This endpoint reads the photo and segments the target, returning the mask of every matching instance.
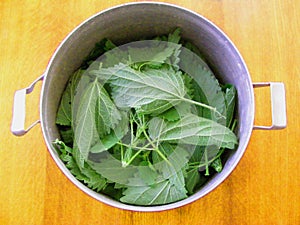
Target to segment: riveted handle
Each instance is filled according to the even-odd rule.
[[[43,80],[44,76],[44,74],[38,78],[31,84],[26,88],[16,91],[14,97],[13,114],[12,118],[11,131],[13,134],[17,136],[21,136],[25,134],[33,127],[41,121],[38,120],[33,123],[26,129],[25,129],[26,103],[26,95],[32,92],[36,83],[39,81]]]
[[[270,87],[271,97],[272,119],[272,125],[270,126],[260,126],[254,125],[253,129],[269,130],[273,130],[284,129],[287,125],[286,107],[285,90],[284,84],[280,82],[267,82],[265,83],[254,83],[253,86],[254,88],[261,87],[265,87],[269,86]]]

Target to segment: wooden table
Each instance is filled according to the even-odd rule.
[[[300,146],[299,140],[300,134],[299,104],[300,90],[300,23],[300,1],[288,0],[173,0],[166,1],[191,9],[208,18],[228,34],[243,56],[249,69],[253,81],[283,81],[286,86],[288,125],[287,129],[276,131],[254,131],[246,153],[233,173],[216,189],[205,197],[189,205],[173,210],[155,213],[132,212],[116,209],[96,201],[79,190],[60,172],[47,151],[39,124],[23,137],[15,137],[10,132],[14,91],[26,87],[44,71],[53,52],[66,35],[82,21],[97,12],[127,1],[123,0],[100,1],[96,0],[58,1],[37,0],[29,1],[1,0],[0,5],[0,103],[1,107],[0,176],[1,187],[0,196],[0,224],[20,225],[43,224],[104,224],[108,225],[143,224],[177,225],[190,224],[300,224],[300,162],[299,158]],[[255,90],[256,100],[256,124],[270,124],[269,89]],[[27,98],[27,124],[38,119],[38,108],[41,84]]]

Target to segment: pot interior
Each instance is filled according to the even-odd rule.
[[[252,130],[254,113],[253,92],[252,83],[246,67],[242,58],[230,40],[217,28],[213,24],[202,17],[192,12],[172,5],[160,3],[134,3],[116,7],[100,13],[90,18],[75,29],[62,43],[53,56],[48,66],[43,84],[41,102],[41,120],[43,132],[46,143],[53,158],[61,169],[71,180],[74,183],[84,191],[97,199],[120,208],[144,211],[157,211],[180,206],[195,200],[203,196],[212,190],[226,178],[234,168],[242,156],[248,143]],[[55,124],[56,112],[67,81],[70,76],[80,65],[83,60],[98,41],[106,37],[118,44],[124,44],[128,42],[156,36],[169,33],[177,27],[180,27],[182,31],[182,38],[191,42],[197,46],[203,55],[221,83],[233,83],[237,89],[238,95],[237,111],[239,146],[237,150],[229,152],[228,158],[223,170],[220,174],[216,174],[199,192],[180,202],[163,206],[145,207],[128,206],[110,199],[100,194],[93,192],[76,180],[63,165],[51,143],[59,136],[58,130]]]

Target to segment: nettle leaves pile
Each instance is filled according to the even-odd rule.
[[[205,62],[198,55],[198,50],[190,43],[180,39],[180,30],[176,29],[173,33],[150,40],[137,42],[117,47],[110,40],[105,39],[98,43],[80,67],[70,78],[62,97],[56,120],[62,138],[54,142],[61,159],[76,178],[90,188],[125,203],[137,205],[159,205],[174,202],[185,198],[197,191],[209,178],[213,173],[221,171],[224,163],[223,152],[236,147],[237,138],[233,131],[236,124],[234,117],[236,90],[231,84],[221,85]]]

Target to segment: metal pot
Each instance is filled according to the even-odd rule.
[[[25,89],[19,90],[15,93],[13,118],[11,130],[14,135],[24,135],[31,127],[40,122],[46,144],[52,157],[60,169],[70,180],[74,184],[87,194],[100,201],[112,206],[123,209],[139,211],[158,211],[170,209],[182,206],[197,200],[210,192],[225,180],[238,164],[246,149],[253,129],[280,129],[286,127],[285,92],[283,84],[270,82],[253,84],[246,66],[240,54],[234,45],[224,33],[212,23],[203,17],[189,10],[170,4],[150,2],[130,3],[111,8],[95,15],[85,21],[70,33],[56,50],[50,61],[45,73]],[[84,58],[98,41],[106,37],[120,44],[146,37],[151,37],[168,33],[176,27],[181,27],[183,38],[189,40],[198,47],[219,79],[223,82],[232,83],[237,88],[238,96],[237,112],[239,145],[236,151],[231,151],[222,172],[217,174],[196,193],[186,199],[168,205],[146,207],[129,205],[118,202],[106,196],[93,191],[78,181],[69,171],[59,157],[56,151],[51,144],[59,135],[55,122],[56,114],[61,97],[67,81],[70,76],[80,65]],[[269,127],[253,125],[254,119],[254,99],[253,88],[262,86],[270,86],[271,94],[273,125]],[[25,100],[26,94],[32,91],[36,82],[43,80],[40,103],[40,119],[27,129],[24,129],[25,113]]]

